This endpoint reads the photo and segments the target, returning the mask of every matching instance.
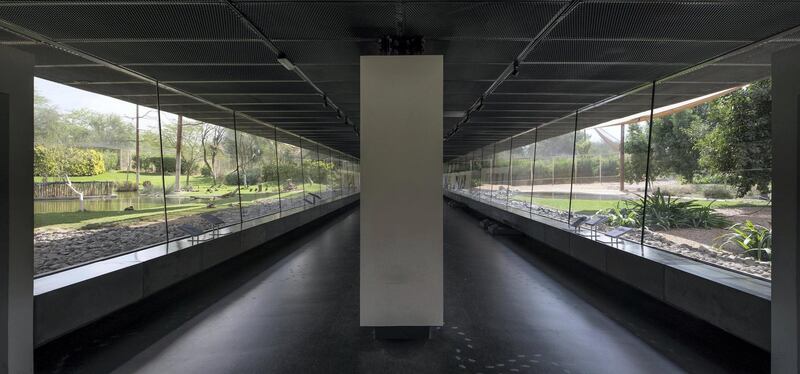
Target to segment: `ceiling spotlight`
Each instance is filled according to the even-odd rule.
[[[290,71],[293,71],[296,67],[288,58],[284,53],[280,53],[277,59],[277,60],[283,67]]]
[[[519,61],[517,60],[515,60],[513,64],[513,69],[511,74],[513,77],[517,77],[519,73]]]

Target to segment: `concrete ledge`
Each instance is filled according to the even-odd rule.
[[[34,342],[37,347],[97,320],[124,307],[140,301],[153,294],[302,226],[355,203],[361,198],[357,194],[335,200],[310,208],[258,219],[226,229],[224,236],[189,246],[188,240],[181,240],[68,270],[48,276],[35,279],[34,314]]]
[[[607,246],[587,238],[575,235],[570,235],[570,241],[569,246],[571,250],[571,255],[575,258],[587,265],[600,271],[605,272],[607,268],[606,255]]]
[[[444,196],[497,221],[503,222],[533,239],[569,256],[665,303],[699,318],[763,349],[770,351],[770,286],[768,282],[751,278],[662,251],[629,243],[620,248],[612,247],[571,232],[564,223],[540,217],[528,217],[455,193],[444,191]]]

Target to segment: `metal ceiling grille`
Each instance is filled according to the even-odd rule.
[[[445,55],[444,131],[451,134],[444,143],[446,160],[539,126],[539,140],[574,130],[574,113],[579,109],[579,127],[632,114],[649,105],[648,83],[683,72],[656,86],[656,103],[673,103],[769,76],[769,54],[800,42],[800,3],[793,1],[663,1],[637,0],[478,1],[227,1],[221,0],[155,1],[4,1],[0,7],[0,43],[36,55],[36,76],[151,107],[156,101],[153,83],[131,77],[128,70],[178,90],[160,92],[165,110],[232,127],[231,109],[242,114],[236,125],[245,131],[269,136],[273,131],[266,123],[358,157],[360,143],[353,127],[359,124],[359,56],[379,54],[378,39],[384,35],[424,35],[426,53]],[[19,29],[38,34],[68,49],[96,57],[110,66],[40,43]],[[276,62],[281,52],[300,69],[290,72]],[[305,142],[289,134],[281,134],[289,142]],[[518,75],[511,75],[516,59]],[[323,106],[323,92],[331,105]],[[613,99],[604,106],[591,105]],[[344,111],[339,117],[334,108]]]

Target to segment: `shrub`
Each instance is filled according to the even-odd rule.
[[[224,184],[233,186],[237,186],[239,184],[237,179],[238,175],[239,174],[235,171],[225,175],[224,180]]]
[[[611,176],[619,174],[619,158],[604,158],[602,161],[602,174],[606,176]],[[598,174],[599,176],[599,169]]]
[[[85,149],[69,147],[50,147],[38,144],[34,146],[34,174],[38,176],[60,176],[65,174],[69,176],[89,176],[103,174],[106,170],[103,155],[98,151],[91,149]]]
[[[36,144],[38,145],[34,145],[34,175],[43,177],[50,176],[54,176],[58,175],[59,162],[54,150],[45,146]]]
[[[121,182],[116,182],[115,186],[117,192],[134,192],[138,190],[138,186],[135,182],[127,181],[119,181]]]
[[[639,220],[640,222],[639,212],[628,208],[626,202],[626,207],[620,207],[619,201],[614,208],[608,208],[597,213],[599,214],[603,214],[609,217],[608,223],[613,226],[617,226],[636,227],[640,225]]]
[[[731,232],[718,238],[722,243],[717,247],[721,247],[727,244],[732,244],[737,246],[743,250],[745,254],[753,257],[760,261],[765,260],[771,261],[772,229],[764,226],[752,223],[749,219],[742,223],[738,223],[728,228]]]
[[[152,170],[157,173],[162,173],[162,164],[161,157],[157,156],[153,156],[142,159],[142,167],[146,169]],[[166,173],[174,173],[176,164],[174,156],[165,156],[163,159],[163,167]],[[187,169],[188,171],[188,165],[185,160],[182,160],[181,167],[184,174]]]
[[[678,228],[713,228],[725,227],[731,223],[721,214],[715,212],[711,206],[713,202],[706,205],[698,205],[696,200],[686,200],[674,198],[658,189],[655,193],[651,194],[646,198],[641,197],[637,200],[625,201],[625,211],[618,207],[604,210],[599,213],[609,215],[611,223],[629,226],[641,226],[641,212],[645,210],[645,226],[656,229],[666,230]],[[630,224],[633,219],[636,224]]]
[[[713,202],[703,206],[696,204],[690,207],[690,217],[691,223],[690,227],[699,228],[718,228],[730,225],[730,221],[723,216],[715,211],[711,206]]]
[[[710,207],[713,202],[706,206],[697,205],[695,200],[688,200],[676,199],[669,195],[664,193],[660,189],[647,197],[645,216],[645,226],[659,228],[665,230],[676,228],[685,228],[690,227],[697,228],[724,227],[730,224],[723,216],[716,212]],[[644,199],[635,202],[637,209],[644,205]]]
[[[100,152],[103,158],[106,167],[112,169],[119,169],[120,163],[119,155],[116,150],[105,149]]]
[[[734,197],[732,192],[723,185],[711,185],[703,190],[703,196],[707,198],[718,199],[731,199]]]
[[[162,193],[161,186],[159,185],[154,185],[152,182],[148,181],[144,181],[142,184],[142,190],[141,192],[145,194],[160,194]]]
[[[259,183],[263,182],[262,174],[260,169],[256,168],[249,168],[251,169],[242,170],[240,178],[241,178],[241,184],[247,183],[247,185],[255,185]]]

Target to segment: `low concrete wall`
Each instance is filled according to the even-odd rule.
[[[246,222],[241,230],[179,250],[136,263],[93,277],[39,294],[34,297],[34,339],[37,347],[97,320],[128,305],[138,302],[155,293],[267,242],[277,237],[357,202],[361,196],[357,194],[255,225]],[[68,271],[81,271],[80,267]],[[114,264],[112,268],[120,265]]]
[[[660,257],[659,261],[597,242],[563,229],[540,222],[464,196],[445,191],[444,195],[492,219],[505,224],[540,242],[655,298],[665,303],[710,323],[763,349],[770,351],[770,314],[771,302],[768,296],[754,292],[748,292],[747,287],[753,284],[744,278],[741,287],[735,287],[720,282],[734,282],[735,275],[726,276],[724,270],[646,247],[644,251],[658,251],[653,257]],[[714,280],[717,275],[720,281]]]

